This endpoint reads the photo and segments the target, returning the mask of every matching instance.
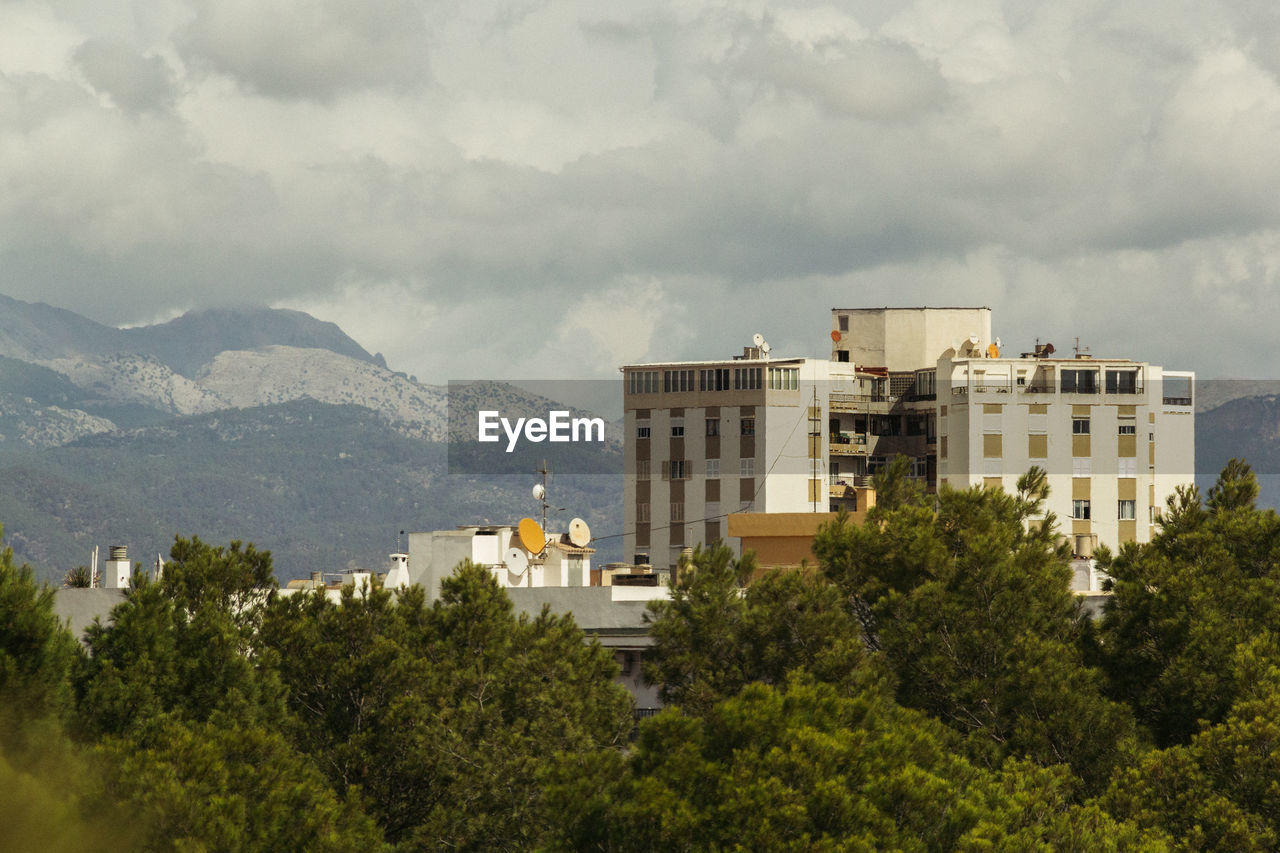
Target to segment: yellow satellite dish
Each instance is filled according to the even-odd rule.
[[[989,345],[987,351],[988,357],[993,358],[999,358],[999,354],[1000,355],[998,346],[993,343]]]
[[[534,519],[525,517],[519,523],[517,528],[521,540],[525,548],[532,554],[540,554],[546,546],[546,538],[543,529]]]

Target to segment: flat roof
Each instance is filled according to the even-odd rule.
[[[673,367],[722,365],[727,366],[746,364],[799,364],[808,361],[829,361],[829,359],[812,359],[804,357],[795,357],[750,359],[730,357],[732,358],[709,361],[691,361],[669,362],[640,363],[624,364],[618,369],[625,370],[630,368],[649,367]]]
[[[991,310],[989,306],[930,306],[872,307],[850,308],[832,308],[831,311],[855,312],[903,311],[907,310],[916,311],[925,310],[954,311],[963,310],[967,311],[978,310]]]

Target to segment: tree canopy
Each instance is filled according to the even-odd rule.
[[[1113,589],[1100,622],[1085,619],[1072,594],[1042,471],[1030,470],[1013,493],[981,488],[924,493],[899,462],[876,480],[882,498],[860,527],[841,515],[815,538],[816,567],[761,573],[720,543],[697,549],[666,600],[650,604],[646,672],[668,707],[636,725],[611,652],[588,638],[569,615],[519,614],[486,568],[462,562],[431,603],[418,587],[391,593],[378,585],[281,595],[266,550],[178,538],[161,577],[137,573],[123,601],[75,642],[54,613],[54,594],[0,549],[0,782],[9,792],[0,848],[53,850],[690,850],[1271,850],[1280,844],[1280,612],[1280,517],[1256,507],[1257,482],[1246,464],[1233,460],[1204,499],[1190,486],[1171,496],[1150,542],[1098,553]]]

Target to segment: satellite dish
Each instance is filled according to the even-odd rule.
[[[540,501],[544,499],[546,494],[546,488],[540,483],[533,485],[532,494],[534,499]]]
[[[569,524],[569,540],[575,546],[581,548],[587,547],[591,540],[590,530],[587,522],[580,518],[574,517]]]
[[[1002,341],[1000,337],[996,337],[995,342],[994,342],[997,347],[1002,347]]]
[[[979,345],[980,340],[979,336],[975,335],[970,335],[968,339],[969,344],[971,348],[975,348]]]
[[[841,332],[837,330],[833,330],[830,334],[831,338],[834,342],[838,343],[842,340],[842,336]]]
[[[1055,351],[1055,346],[1051,343],[1046,343],[1044,351],[1046,355],[1052,355]]]
[[[960,345],[958,340],[953,339],[951,343],[951,348],[954,352],[958,353],[960,349]]]
[[[760,344],[760,348],[762,353],[767,355],[771,350],[770,344],[767,341]]]
[[[516,575],[522,575],[528,567],[529,563],[528,556],[519,548],[513,547],[506,550],[503,558],[509,572]]]
[[[753,335],[753,345],[757,347],[761,346],[764,342],[764,338],[762,334],[757,333]]]
[[[988,346],[987,354],[989,358],[999,358],[999,348],[997,344],[994,343]]]
[[[546,545],[546,537],[542,528],[533,518],[522,518],[517,527],[521,541],[527,550],[534,555],[542,552]]]

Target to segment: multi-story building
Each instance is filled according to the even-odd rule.
[[[949,485],[959,488],[981,485],[1012,490],[1019,475],[1034,465],[1047,471],[1051,490],[1047,508],[1057,515],[1062,533],[1075,536],[1076,553],[1088,555],[1099,542],[1114,546],[1125,541],[1149,541],[1157,513],[1177,485],[1194,481],[1194,374],[1125,359],[1086,357],[1056,358],[1048,346],[1018,358],[973,357],[948,351],[938,362],[939,472]]]
[[[999,339],[992,339],[989,308],[832,309],[831,359],[770,359],[767,347],[751,347],[730,361],[630,365],[623,368],[626,423],[625,552],[656,566],[675,566],[682,549],[728,537],[727,516],[735,515],[735,530],[781,541],[777,521],[785,513],[798,532],[815,526],[797,515],[867,508],[867,478],[899,454],[912,459],[911,474],[932,490],[942,482],[958,488],[981,485],[1012,489],[1018,477],[1034,464],[1050,473],[1049,509],[1062,520],[1063,533],[1074,534],[1081,554],[1100,542],[1147,541],[1155,513],[1177,484],[1191,481],[1194,468],[1193,374],[1122,359],[1053,358],[1051,344],[1015,358],[1002,357]]]
[[[767,346],[747,347],[741,357],[720,361],[635,365],[623,367],[626,441],[624,513],[626,518],[624,552],[638,562],[666,568],[677,564],[682,549],[726,537],[725,517],[732,512],[782,512],[827,509],[825,426],[828,410],[825,388],[828,363],[822,359],[769,358]]]

